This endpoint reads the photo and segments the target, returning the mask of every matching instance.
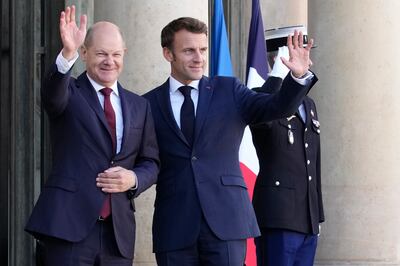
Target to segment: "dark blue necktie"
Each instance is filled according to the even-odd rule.
[[[191,98],[191,93],[192,87],[188,86],[183,86],[179,88],[179,90],[184,96],[184,101],[181,108],[180,120],[181,126],[181,130],[189,144],[192,145],[193,143],[194,121],[195,121],[194,104]]]

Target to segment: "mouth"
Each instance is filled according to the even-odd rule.
[[[203,71],[203,67],[201,66],[191,66],[190,69],[197,72],[199,71]]]
[[[115,71],[115,69],[101,68],[100,67],[100,71],[105,72],[111,72]]]

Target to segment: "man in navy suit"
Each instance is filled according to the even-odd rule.
[[[260,165],[260,170],[254,187],[253,204],[261,233],[260,237],[255,238],[258,266],[313,266],[318,241],[319,225],[325,219],[324,215],[321,188],[320,126],[315,103],[309,96],[305,96],[298,108],[294,113],[287,117],[250,126]],[[286,46],[276,47],[284,44],[280,36],[299,27],[286,27],[267,31],[267,44],[269,63],[274,66],[267,80],[269,87],[255,88],[256,92],[273,94],[278,92],[289,70],[280,60],[273,60],[274,54],[277,58],[290,56]]]
[[[60,31],[63,47],[54,65],[45,79],[42,92],[43,103],[49,117],[52,140],[53,156],[53,167],[25,229],[39,239],[44,251],[44,265],[132,265],[134,250],[135,232],[134,203],[132,199],[156,182],[159,166],[158,149],[150,107],[147,100],[123,88],[117,81],[123,67],[123,58],[126,48],[119,28],[110,22],[97,22],[86,32],[86,16],[81,17],[79,29],[75,22],[75,7],[71,6],[60,14]],[[71,76],[71,68],[78,56],[77,50],[81,46],[81,54],[87,70],[76,79]]]
[[[275,119],[289,115],[294,111],[315,80],[312,74],[308,72],[310,45],[304,48],[301,33],[295,32],[294,39],[288,38],[291,56],[285,63],[291,70],[291,74],[284,81],[280,92],[272,96],[253,92],[240,83],[238,79],[229,77],[218,77],[208,78],[203,76],[208,52],[207,28],[204,23],[196,19],[185,17],[171,21],[161,32],[161,42],[164,57],[171,64],[171,75],[164,84],[145,94],[151,104],[160,152],[161,167],[156,189],[156,196],[153,226],[153,247],[158,265],[214,265],[223,266],[228,265],[239,266],[244,264],[246,248],[246,239],[260,235],[256,219],[240,169],[238,155],[239,147],[246,125]]]

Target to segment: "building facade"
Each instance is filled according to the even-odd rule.
[[[313,69],[320,80],[311,92],[318,106],[321,128],[323,194],[327,222],[323,224],[317,254],[317,265],[388,266],[400,265],[400,189],[400,139],[397,135],[400,130],[400,81],[396,77],[400,69],[400,52],[398,48],[400,17],[400,0],[260,0],[265,29],[291,25],[306,24],[311,37],[315,39],[317,48],[312,50]],[[183,16],[192,16],[207,22],[211,21],[213,0],[128,1],[124,0],[0,0],[0,42],[1,46],[0,85],[0,212],[0,264],[5,265],[35,265],[33,239],[22,230],[48,174],[51,161],[47,119],[40,102],[40,86],[44,73],[53,61],[60,48],[58,29],[59,12],[67,5],[75,4],[79,13],[88,13],[89,23],[106,20],[116,23],[124,32],[128,50],[121,82],[127,88],[141,95],[164,81],[170,72],[169,65],[163,58],[160,43],[160,30],[172,19]],[[247,40],[251,10],[251,0],[224,0],[225,14],[235,75],[244,81],[246,69]],[[155,188],[141,195],[137,200],[137,231],[135,265],[142,266],[156,265],[151,249],[151,226]],[[84,66],[78,62],[74,73],[79,73]]]

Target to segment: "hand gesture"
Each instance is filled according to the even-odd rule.
[[[86,31],[87,19],[86,15],[82,15],[80,18],[80,26],[79,29],[75,21],[75,7],[73,4],[71,7],[67,7],[66,10],[61,12],[60,19],[60,33],[63,46],[62,54],[67,60],[72,59],[79,48],[83,43],[86,35]]]
[[[289,60],[285,59],[286,58],[281,57],[282,62],[290,69],[293,75],[297,78],[304,76],[307,72],[312,63],[310,59],[310,51],[313,44],[313,39],[310,39],[306,47],[303,47],[303,33],[295,30],[293,38],[290,34],[287,39],[287,44],[289,51]]]
[[[136,175],[133,171],[125,169],[125,168],[117,166],[118,167],[112,167],[108,169],[101,173],[99,173],[96,179],[96,185],[101,188],[103,192],[112,193],[124,192],[136,186],[136,179],[137,179]]]

